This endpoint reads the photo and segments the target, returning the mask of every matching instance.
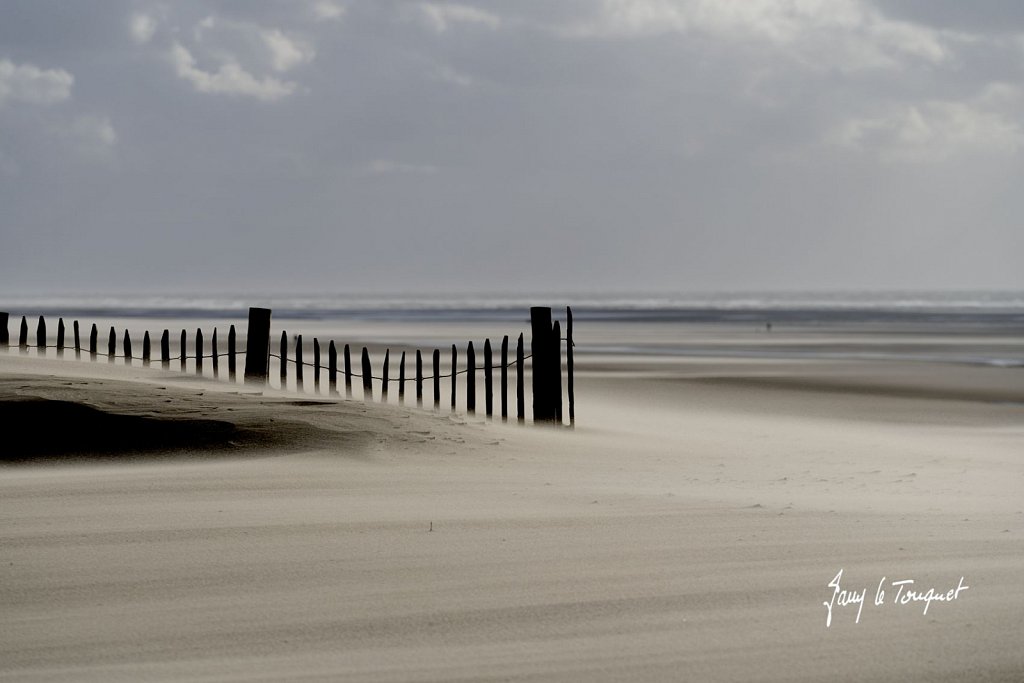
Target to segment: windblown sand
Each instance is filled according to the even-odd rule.
[[[581,357],[577,384],[578,424],[574,430],[523,427],[468,415],[254,390],[156,370],[22,357],[0,353],[0,410],[4,415],[0,492],[0,678],[6,680],[401,680],[1024,681],[1024,459],[1024,370],[937,362]],[[893,604],[890,582],[908,579],[945,593],[962,578],[969,587],[952,602]],[[828,584],[841,568],[843,588],[868,591],[858,624],[856,606],[836,607],[826,628]],[[885,576],[886,600],[874,606],[875,589]]]

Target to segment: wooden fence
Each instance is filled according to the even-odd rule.
[[[339,366],[339,346],[331,339],[326,346],[326,365],[320,340],[313,338],[311,363],[305,359],[302,334],[291,339],[283,331],[275,354],[271,344],[271,309],[249,308],[244,351],[237,351],[235,326],[231,324],[223,353],[215,327],[209,340],[209,354],[202,329],[195,331],[193,356],[187,353],[187,331],[181,330],[178,355],[171,356],[170,330],[163,330],[156,355],[148,330],[141,339],[141,355],[135,355],[132,339],[127,329],[120,338],[122,353],[118,354],[118,332],[111,326],[104,355],[99,352],[99,329],[92,323],[86,346],[83,342],[79,320],[72,321],[73,342],[69,345],[63,317],[58,320],[55,345],[49,345],[45,317],[38,317],[34,346],[29,344],[29,326],[26,317],[22,316],[17,347],[24,353],[34,347],[39,355],[54,347],[59,358],[69,349],[80,359],[86,352],[90,360],[106,359],[110,364],[119,359],[129,366],[139,360],[145,367],[157,362],[167,371],[176,360],[180,371],[185,373],[188,359],[194,361],[196,375],[207,376],[206,360],[213,378],[237,382],[237,357],[244,354],[243,381],[248,384],[270,386],[270,358],[278,358],[281,389],[287,389],[289,370],[293,373],[296,390],[306,392],[305,369],[312,368],[312,392],[323,395],[322,378],[326,371],[328,397],[340,397],[339,374],[346,398],[353,397],[353,380],[359,380],[364,400],[374,400],[374,381],[378,382],[380,400],[387,402],[393,384],[397,390],[399,404],[405,404],[407,382],[414,385],[416,406],[424,406],[424,386],[431,388],[434,410],[441,409],[442,380],[449,380],[450,408],[456,411],[459,377],[464,375],[466,413],[476,414],[478,372],[483,375],[485,416],[494,417],[494,371],[499,375],[499,408],[502,421],[509,419],[509,369],[515,372],[516,418],[525,423],[525,360],[531,360],[532,418],[537,423],[564,424],[562,345],[565,341],[568,425],[575,425],[574,387],[573,322],[571,307],[566,309],[566,335],[563,339],[559,321],[552,322],[552,310],[546,307],[531,307],[531,354],[525,354],[523,333],[518,336],[512,361],[508,335],[502,337],[497,366],[490,339],[484,341],[480,368],[472,340],[465,347],[465,363],[460,370],[458,345],[451,344],[450,372],[441,373],[441,349],[433,349],[430,358],[431,374],[424,375],[422,350],[415,350],[414,376],[406,376],[407,354],[403,350],[398,361],[397,378],[393,379],[390,349],[385,350],[380,375],[374,375],[368,347],[361,347],[359,372],[353,370],[350,344],[343,344]],[[0,311],[0,348],[9,348],[8,313]],[[226,378],[221,371],[220,360],[227,357]]]

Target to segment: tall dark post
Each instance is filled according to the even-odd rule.
[[[423,386],[422,388],[423,381],[422,360],[421,350],[417,350],[416,355],[416,379],[415,377],[417,406],[422,407]]]
[[[381,398],[382,402],[387,402],[389,378],[389,349],[386,349],[383,365],[382,380],[382,387]]]
[[[457,386],[457,362],[458,354],[456,345],[453,343],[451,353],[451,409],[453,412],[456,408]]]
[[[405,385],[405,366],[406,352],[403,351],[400,358],[399,375],[399,403],[404,405]]]
[[[329,390],[329,396],[333,397],[338,395],[337,388],[337,372],[338,368],[337,361],[337,351],[335,343],[332,339],[329,344],[328,353],[328,368]]]
[[[47,343],[46,326],[44,316],[39,316],[36,334],[36,346],[38,355],[45,355]]]
[[[166,370],[171,367],[171,333],[164,329],[164,333],[160,337],[160,365]]]
[[[492,358],[491,345],[489,339],[485,339],[484,352],[484,370],[485,392],[485,411],[488,418],[493,417],[493,392],[492,369]]]
[[[313,344],[314,362],[314,392],[319,395],[320,392],[321,355],[319,342],[317,338],[314,338]]]
[[[569,418],[570,426],[574,426],[575,421],[574,402],[574,352],[573,329],[573,318],[571,307],[567,307],[567,339],[566,344],[567,366],[567,382]]]
[[[346,398],[351,398],[352,394],[352,376],[351,365],[350,348],[348,344],[345,344],[343,351],[344,372],[346,393]]]
[[[211,358],[213,371],[213,375],[215,379],[219,378],[219,363],[218,340],[218,334],[216,326],[213,331],[211,342]]]
[[[187,339],[186,332],[183,328],[180,335],[179,354],[180,369],[183,373],[186,369],[187,357]]]
[[[125,330],[123,340],[124,362],[125,365],[132,365],[132,346],[130,336],[128,330]]]
[[[553,325],[552,340],[552,356],[554,373],[552,374],[555,408],[556,423],[562,424],[563,413],[562,380],[561,355],[561,336],[560,323],[556,320]]]
[[[266,384],[269,376],[269,362],[271,309],[250,307],[248,315],[248,326],[246,338],[246,352],[244,378],[246,382]]]
[[[236,380],[236,333],[235,326],[231,325],[229,329],[228,340],[228,362],[229,380],[233,382]]]
[[[282,331],[280,343],[279,363],[280,363],[279,371],[280,383],[280,388],[283,390],[287,390],[287,373],[288,351],[288,340],[286,331]]]
[[[163,368],[165,369],[169,368],[170,358],[169,332],[166,328],[161,335],[161,363]]]
[[[433,366],[433,386],[434,406],[435,410],[439,409],[441,396],[440,385],[440,351],[435,349],[432,356]]]
[[[525,360],[524,353],[524,337],[522,333],[518,336],[516,356],[516,379],[517,401],[517,420],[521,423],[525,421],[525,405],[524,372],[524,364]]]
[[[110,329],[108,337],[108,362],[113,363],[116,353],[116,332],[113,326]]]
[[[204,350],[204,341],[203,334],[201,329],[197,329],[195,340],[195,350],[196,356],[195,373],[201,377],[203,373],[204,358],[203,360]]]
[[[81,348],[80,331],[79,321],[75,320],[73,323],[74,347],[76,355],[76,358],[80,357]]]
[[[550,307],[531,307],[531,318],[532,337],[531,342],[532,365],[533,413],[535,422],[555,421],[556,417],[555,394],[553,376],[554,372],[552,354],[553,349],[551,311]]]
[[[503,338],[501,349],[501,373],[500,377],[501,405],[501,416],[503,421],[507,421],[508,413],[508,375],[507,371],[508,367],[508,344],[509,340],[507,334]]]
[[[296,375],[296,388],[299,392],[303,390],[304,376],[302,343],[302,335],[300,334],[296,336],[295,353]]]
[[[372,373],[371,364],[367,348],[363,346],[361,356],[362,376],[362,380],[364,396],[364,400],[372,400]]]
[[[476,366],[474,346],[472,341],[469,341],[467,351],[467,376],[466,380],[467,388],[467,414],[475,414],[476,392],[475,380],[476,370]]]
[[[9,347],[10,342],[9,337],[8,325],[9,313],[5,312],[0,312],[0,347],[5,348]]]
[[[58,320],[57,343],[57,354],[59,357],[63,355],[65,343],[65,325],[62,317]]]
[[[28,346],[28,326],[26,317],[22,316],[21,325],[19,333],[19,349],[23,352],[27,352]]]
[[[143,365],[147,367],[150,365],[151,359],[151,340],[149,331],[145,331],[143,341],[143,350],[142,355]]]
[[[90,332],[89,349],[91,359],[95,360],[98,353],[98,331],[96,323],[92,324]]]

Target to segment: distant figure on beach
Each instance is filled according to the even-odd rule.
[[[772,330],[772,324],[769,320],[767,323],[766,321],[766,330],[767,332],[771,332]]]

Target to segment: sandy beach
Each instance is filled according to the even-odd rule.
[[[997,347],[1019,354],[1019,341],[982,334],[916,334],[909,352],[906,337],[820,329],[775,335],[770,344],[867,352],[843,359],[736,356],[768,343],[747,330],[633,326],[629,338],[646,344],[682,334],[710,352],[699,357],[595,352],[578,356],[576,429],[541,428],[409,407],[251,388],[153,369],[0,353],[0,405],[9,416],[0,481],[0,609],[0,678],[7,680],[665,680],[774,681],[1021,680],[1024,598],[1018,572],[1024,564],[1024,384],[1020,368],[953,362],[951,358]],[[621,343],[624,327],[594,325],[586,331],[595,345]],[[956,600],[900,603],[897,591],[944,594],[959,587]],[[830,585],[841,569],[840,589],[867,594],[848,606]],[[898,360],[940,349],[947,359]]]

